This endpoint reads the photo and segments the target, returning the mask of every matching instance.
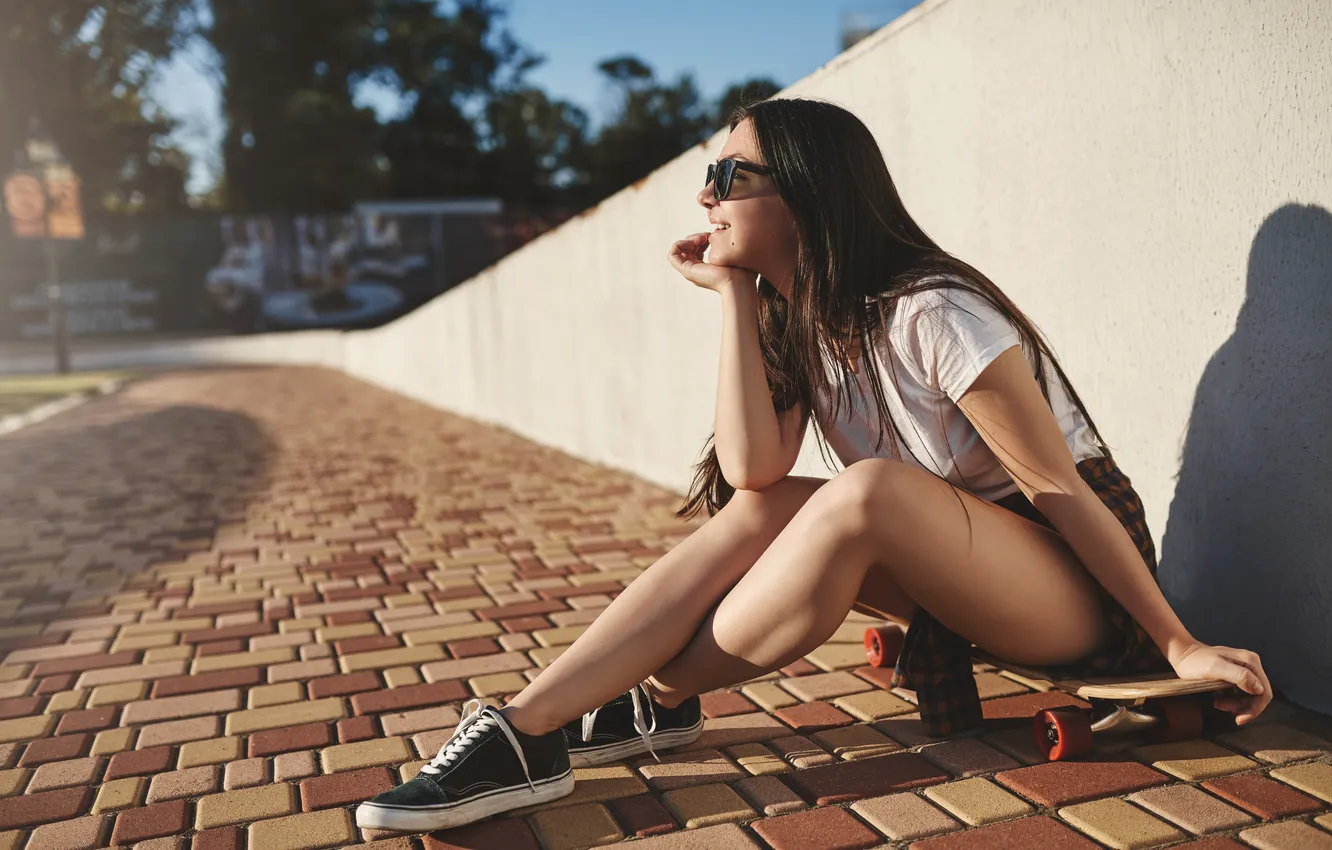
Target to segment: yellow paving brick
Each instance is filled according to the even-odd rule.
[[[186,645],[184,646],[170,646],[147,650],[144,654],[143,659],[145,663],[175,660],[185,660],[193,657],[195,650],[193,646]]]
[[[44,710],[46,714],[59,713],[82,709],[89,692],[85,689],[74,690],[62,691],[52,694]]]
[[[1121,799],[1105,799],[1069,806],[1058,810],[1059,816],[1092,838],[1113,848],[1124,850],[1135,850],[1180,840],[1189,836],[1168,823]]]
[[[137,732],[136,728],[116,728],[100,731],[96,736],[89,753],[94,756],[108,756],[133,749],[134,742]]]
[[[321,755],[324,773],[333,773],[385,765],[399,764],[411,759],[413,755],[405,738],[399,737],[390,737],[379,739],[332,746],[322,750]]]
[[[60,718],[53,716],[37,715],[33,716],[0,720],[0,743],[6,743],[26,741],[47,737],[52,734]]]
[[[560,628],[545,629],[532,632],[531,636],[543,647],[554,647],[570,645],[587,630],[588,625],[579,625]]]
[[[180,748],[177,767],[182,769],[204,765],[225,763],[243,758],[243,740],[239,737],[222,737],[182,744]]]
[[[330,643],[334,641],[363,636],[378,636],[384,634],[378,623],[368,622],[326,627],[320,627],[315,630],[316,641],[320,643]]]
[[[148,777],[130,777],[105,782],[99,787],[95,801],[92,807],[92,814],[98,814],[120,811],[138,806],[142,803],[148,782]]]
[[[0,682],[10,682],[27,677],[31,665],[26,663],[20,663],[18,664],[7,664],[0,667]]]
[[[269,729],[315,722],[324,722],[342,719],[346,714],[343,698],[326,698],[317,700],[245,710],[228,714],[226,721],[226,734],[231,735],[241,735]]]
[[[488,596],[473,596],[454,599],[437,601],[432,604],[438,613],[446,613],[452,611],[469,611],[484,608],[493,607],[494,603]]]
[[[855,760],[890,753],[903,749],[899,744],[868,725],[852,725],[832,729],[810,735],[811,739],[843,760]]]
[[[383,673],[385,680],[389,688],[395,688],[419,684],[423,681],[418,668],[407,666],[386,669]]]
[[[916,706],[887,691],[876,690],[868,692],[841,697],[832,701],[832,704],[863,721],[871,721],[913,712],[917,710]]]
[[[608,570],[603,572],[576,574],[568,576],[569,584],[576,587],[613,581],[631,580],[641,575],[644,570],[636,567],[626,567],[613,570]]]
[[[975,826],[1021,816],[1032,811],[1034,807],[982,776],[925,788],[924,795],[968,824]]]
[[[401,637],[408,646],[413,646],[503,634],[503,630],[495,621],[482,621],[480,622],[438,627],[402,632]]]
[[[425,759],[404,763],[398,767],[399,783],[404,783],[409,781],[417,776],[422,766],[429,763],[430,759]]]
[[[1271,770],[1271,776],[1302,791],[1320,798],[1325,801],[1332,802],[1332,765],[1325,763],[1310,763]]]
[[[1260,850],[1327,850],[1332,847],[1332,837],[1317,828],[1296,820],[1288,821],[1241,830],[1238,835],[1240,840]]]
[[[407,665],[418,664],[445,659],[447,656],[441,646],[434,644],[424,646],[406,647],[340,656],[339,661],[343,673],[347,673]]]
[[[777,774],[790,772],[792,768],[785,760],[762,745],[757,743],[749,743],[736,745],[725,749],[726,753],[751,775],[759,776]]]
[[[738,794],[725,784],[712,784],[671,790],[662,794],[661,801],[675,816],[679,822],[691,829],[725,823],[746,821],[754,818],[758,815]]]
[[[248,829],[249,847],[267,850],[318,850],[322,848],[342,847],[348,844],[359,843],[351,812],[346,809],[336,808],[252,823]]]
[[[214,624],[211,617],[199,617],[165,620],[147,623],[134,623],[121,626],[119,634],[121,639],[128,637],[152,634],[169,633],[173,634],[212,628]]]
[[[1145,746],[1131,749],[1133,756],[1149,765],[1186,781],[1198,781],[1251,769],[1258,766],[1257,762],[1236,754],[1210,741],[1196,739],[1187,741]]]
[[[175,632],[163,632],[119,638],[112,646],[110,652],[120,652],[172,646],[177,644],[179,638]]]
[[[840,644],[827,643],[805,656],[806,659],[824,671],[829,672],[865,666],[866,661],[864,645]]]
[[[267,591],[261,590],[211,593],[193,595],[187,601],[187,608],[193,608],[239,602],[254,602],[261,601],[267,597]]]
[[[386,607],[392,609],[408,607],[429,602],[428,598],[421,594],[417,593],[407,593],[386,596],[383,598]]]
[[[575,787],[573,792],[565,797],[535,806],[524,807],[513,810],[508,814],[520,817],[533,812],[590,803],[594,803],[646,793],[649,789],[642,779],[628,766],[621,764],[610,764],[599,766],[574,769]]]
[[[23,830],[0,832],[0,850],[21,850],[25,843],[29,833]]]
[[[147,697],[149,689],[148,683],[140,681],[104,685],[93,688],[86,705],[90,708],[120,704],[141,700]]]
[[[490,696],[500,694],[518,693],[530,682],[523,674],[512,672],[476,677],[468,680],[468,685],[477,696]]]
[[[201,797],[196,804],[195,828],[200,830],[279,817],[294,813],[298,810],[294,786],[279,783],[232,791]]]
[[[306,698],[305,687],[302,683],[293,681],[278,684],[253,687],[248,691],[248,709],[254,709],[300,701]]]
[[[541,667],[546,667],[567,650],[568,646],[561,646],[557,647],[542,647],[533,649],[528,651],[528,655],[534,663]]]
[[[741,688],[741,693],[765,710],[770,712],[785,707],[795,705],[800,701],[784,689],[772,682],[757,682],[759,683],[748,684]]]
[[[545,850],[574,850],[617,842],[624,837],[620,829],[604,806],[594,803],[542,811],[532,816],[530,822]]]
[[[280,634],[286,634],[298,631],[312,631],[320,628],[324,626],[324,620],[318,616],[298,619],[280,620],[278,626]]]
[[[16,768],[7,770],[0,770],[0,797],[8,797],[20,794],[26,786],[33,770],[26,768]]]
[[[195,674],[243,667],[264,666],[294,661],[298,658],[296,649],[291,647],[281,647],[264,650],[239,652],[205,656],[194,659],[190,673]]]

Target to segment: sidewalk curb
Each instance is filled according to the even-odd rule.
[[[104,381],[93,389],[74,393],[39,405],[27,411],[0,418],[0,436],[14,432],[79,406],[95,398],[111,394],[122,388],[130,379],[124,378],[115,378]]]

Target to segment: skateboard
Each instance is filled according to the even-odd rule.
[[[1092,752],[1094,736],[1145,731],[1151,743],[1174,742],[1235,728],[1233,714],[1213,707],[1211,695],[1219,691],[1240,692],[1231,683],[1217,679],[1182,680],[1170,673],[1162,673],[1052,680],[1043,672],[1012,663],[973,647],[972,659],[1007,672],[1033,686],[1054,689],[1092,704],[1090,710],[1071,705],[1039,710],[1032,720],[1033,741],[1048,761],[1068,760]],[[868,661],[875,668],[895,667],[905,636],[903,627],[892,622],[867,629],[864,637]]]

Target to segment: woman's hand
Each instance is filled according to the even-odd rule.
[[[668,254],[671,265],[685,278],[696,285],[719,293],[731,286],[745,285],[754,288],[758,276],[756,272],[741,267],[720,265],[704,262],[703,254],[707,247],[710,233],[705,232],[692,235],[673,244]]]
[[[1258,655],[1251,651],[1195,642],[1179,651],[1169,660],[1180,679],[1218,679],[1231,682],[1244,693],[1236,695],[1223,692],[1214,698],[1215,708],[1235,713],[1237,725],[1246,724],[1258,716],[1272,700],[1272,689]]]

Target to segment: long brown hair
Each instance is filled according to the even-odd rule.
[[[904,208],[875,138],[856,116],[835,104],[811,99],[780,98],[740,106],[728,118],[731,131],[744,119],[751,120],[759,149],[779,195],[795,219],[798,244],[792,291],[788,302],[770,281],[759,276],[759,335],[766,375],[778,414],[798,403],[815,421],[825,462],[828,448],[814,412],[817,397],[830,398],[830,384],[823,366],[822,348],[826,346],[841,370],[832,417],[835,422],[844,399],[850,401],[853,381],[849,352],[858,337],[881,421],[892,426],[880,433],[879,446],[887,435],[898,457],[903,435],[888,410],[878,373],[869,358],[877,357],[873,343],[886,329],[896,302],[904,296],[933,289],[961,289],[975,294],[997,309],[1015,328],[1048,404],[1047,362],[1088,424],[1099,448],[1110,454],[1100,433],[1038,329],[994,283],[972,266],[943,250],[927,236]],[[711,517],[733,497],[734,488],[723,476],[714,445],[715,431],[705,445],[706,456],[696,467],[688,498],[675,515],[688,519],[705,507]]]

